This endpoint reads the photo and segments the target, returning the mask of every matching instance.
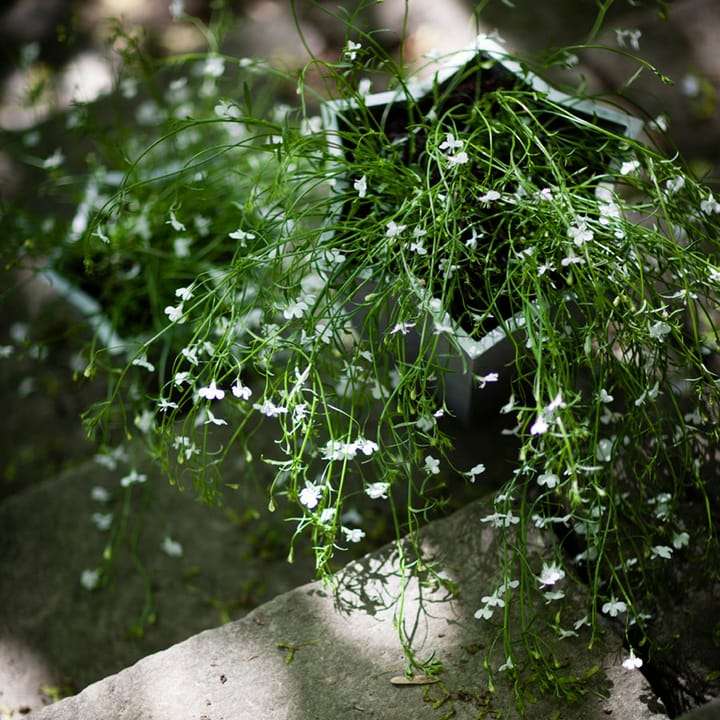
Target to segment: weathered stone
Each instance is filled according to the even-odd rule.
[[[391,545],[350,565],[338,575],[335,590],[314,582],[277,597],[240,620],[202,633],[85,689],[82,693],[32,714],[38,720],[88,720],[111,716],[114,720],[253,719],[394,718],[437,719],[453,709],[460,719],[501,712],[504,718],[518,717],[511,689],[500,673],[495,672],[495,693],[488,692],[487,676],[482,667],[486,649],[494,641],[496,625],[472,617],[483,597],[499,582],[497,532],[480,521],[488,507],[474,503],[448,519],[433,523],[423,532],[420,544],[423,559],[440,561],[445,577],[459,585],[456,593],[424,572],[422,582],[401,583],[398,549]],[[600,620],[603,637],[593,650],[588,650],[588,636],[555,641],[544,629],[559,607],[544,608],[536,627],[567,666],[567,674],[582,677],[596,664],[602,669],[584,683],[589,692],[571,704],[552,695],[538,695],[528,709],[528,716],[566,718],[647,720],[663,716],[642,675],[621,668],[623,652],[619,641]],[[434,652],[445,668],[437,685],[396,687],[389,680],[404,673],[405,665],[393,621],[399,617],[401,600],[405,627],[420,658]],[[580,604],[583,590],[565,580],[566,609]],[[532,548],[533,563],[542,555],[542,545]],[[493,653],[491,663],[502,662],[503,652]]]

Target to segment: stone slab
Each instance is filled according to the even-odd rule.
[[[423,531],[420,546],[424,564],[440,561],[444,577],[457,584],[457,591],[423,573],[422,581],[401,582],[398,548],[389,546],[349,565],[336,576],[334,589],[315,581],[274,598],[242,619],[199,634],[86,688],[83,692],[32,714],[33,720],[94,720],[103,716],[117,720],[317,720],[343,718],[393,718],[397,720],[439,720],[452,710],[457,718],[519,717],[511,689],[501,673],[494,672],[495,691],[490,693],[483,668],[484,650],[494,642],[497,625],[472,617],[483,596],[492,591],[498,579],[496,532],[479,520],[489,509],[475,502],[449,518],[431,524]],[[540,693],[527,709],[528,717],[585,720],[648,720],[666,717],[641,674],[622,669],[623,648],[609,626],[600,619],[603,638],[589,651],[587,636],[556,641],[547,635],[548,647],[567,663],[568,673],[582,677],[596,664],[601,668],[586,684],[587,693],[573,703]],[[442,684],[396,687],[389,680],[404,673],[405,666],[395,626],[402,601],[405,627],[420,658],[432,652],[443,663]],[[582,601],[582,591],[565,579],[565,612],[576,613]],[[540,632],[559,607],[553,605],[536,623]],[[533,563],[543,556],[543,536],[532,549]],[[491,666],[502,661],[503,651],[491,655]]]

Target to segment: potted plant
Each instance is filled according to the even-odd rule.
[[[561,580],[571,573],[587,582],[587,614],[572,621],[592,625],[599,612],[620,620],[635,654],[647,651],[647,619],[669,562],[716,550],[714,448],[718,440],[719,387],[715,370],[720,203],[681,163],[637,138],[639,121],[593,101],[557,92],[493,44],[475,45],[417,89],[366,34],[348,43],[340,61],[322,66],[336,99],[324,108],[329,136],[316,123],[317,93],[305,72],[299,74],[300,108],[271,105],[262,113],[255,101],[268,69],[241,63],[247,88],[241,99],[209,93],[212,107],[168,118],[155,143],[126,169],[128,181],[90,216],[81,240],[110,266],[124,240],[154,260],[139,275],[152,295],[153,323],[135,333],[128,358],[108,359],[115,381],[108,400],[87,418],[90,429],[139,433],[176,483],[190,477],[202,498],[217,499],[238,483],[221,469],[230,452],[252,457],[248,441],[262,419],[264,433],[275,433],[274,451],[261,458],[273,468],[269,504],[294,520],[297,534],[311,534],[319,572],[330,573],[345,548],[361,540],[367,531],[359,503],[391,507],[398,535],[415,531],[433,506],[442,506],[451,474],[474,482],[489,461],[481,455],[460,466],[439,417],[486,412],[517,439],[518,455],[495,498],[495,512],[479,520],[506,535],[506,578],[478,611],[478,622],[493,622],[494,606],[522,603],[526,659],[539,663],[543,651],[532,631],[532,607],[545,602],[562,604]],[[554,528],[553,562],[539,569],[527,561],[524,540],[534,528]],[[373,66],[395,87],[387,94],[369,98],[358,81]],[[508,626],[498,623],[509,657],[503,669],[516,679],[523,663]],[[139,231],[150,200],[163,242],[162,251]],[[561,671],[545,666],[539,684],[562,692]],[[185,264],[175,262],[188,234],[198,252]],[[225,133],[212,148],[202,148],[202,129]],[[217,77],[220,58],[214,55],[201,78]],[[484,400],[502,384],[500,407]],[[180,161],[167,171],[168,147]],[[407,646],[410,669],[422,665]]]

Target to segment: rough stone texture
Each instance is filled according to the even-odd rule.
[[[389,678],[403,674],[404,663],[393,621],[397,616],[401,591],[397,550],[391,545],[348,566],[338,575],[336,591],[314,582],[274,598],[242,619],[195,636],[85,689],[82,693],[32,714],[34,720],[93,720],[105,716],[120,720],[207,720],[361,718],[438,719],[454,708],[457,718],[493,717],[492,711],[501,711],[503,718],[517,717],[517,710],[502,674],[495,673],[495,693],[489,693],[483,668],[484,649],[493,641],[496,626],[472,617],[483,596],[493,590],[498,580],[496,532],[479,521],[488,508],[474,503],[448,519],[431,524],[422,535],[422,557],[439,559],[448,578],[460,584],[456,595],[426,575],[421,583],[412,580],[404,589],[404,622],[420,658],[433,651],[445,667],[441,685],[395,687]],[[591,691],[574,704],[541,694],[527,710],[530,717],[587,719],[648,720],[665,716],[641,674],[624,670],[620,664],[624,653],[616,636],[601,621],[604,637],[591,652],[584,637],[556,641],[544,633],[571,675],[583,675],[596,663],[603,667],[586,685]],[[565,608],[573,618],[579,604],[578,589],[566,580]],[[536,625],[541,633],[558,608],[547,608]],[[535,562],[542,555],[542,545],[532,548]],[[494,652],[491,664],[502,662],[501,654]],[[593,692],[610,696],[602,699]]]

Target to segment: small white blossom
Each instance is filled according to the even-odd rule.
[[[134,418],[134,424],[142,433],[146,434],[150,432],[154,426],[155,422],[153,412],[148,409],[144,409],[141,413]]]
[[[225,391],[217,387],[215,379],[213,379],[209,386],[201,387],[198,391],[198,395],[202,398],[209,400],[219,400],[223,399],[225,395]]]
[[[666,323],[662,321],[657,321],[650,326],[648,331],[649,331],[650,336],[654,339],[662,340],[664,336],[671,332],[671,327]]]
[[[501,198],[501,193],[495,190],[489,190],[478,198],[478,200],[484,208],[488,206],[495,201]]]
[[[226,420],[215,416],[211,410],[208,407],[205,411],[206,417],[204,424],[213,424],[217,426],[224,426],[228,424]]]
[[[104,532],[109,530],[112,525],[113,515],[112,513],[92,513],[91,520],[97,529]]]
[[[625,602],[618,600],[613,596],[610,601],[603,604],[602,608],[602,612],[611,616],[612,617],[616,617],[620,614],[627,612],[627,606]]]
[[[170,219],[165,223],[171,225],[176,232],[184,232],[186,229],[185,225],[177,219],[174,211],[170,211]]]
[[[558,485],[560,481],[560,479],[556,474],[552,473],[544,473],[537,477],[537,483],[541,486],[545,486],[549,489],[552,489]]]
[[[164,310],[165,314],[167,314],[169,319],[171,323],[183,324],[186,320],[184,313],[183,303],[182,302],[176,306],[166,306]]]
[[[162,542],[161,548],[164,553],[171,557],[182,557],[183,553],[182,544],[172,539],[166,535]]]
[[[134,468],[130,473],[123,477],[120,481],[120,485],[126,488],[131,486],[135,484],[141,484],[147,482],[147,475],[138,473]]]
[[[599,394],[599,398],[602,403],[608,404],[613,402],[614,397],[608,393],[605,389],[601,389]]]
[[[565,596],[564,590],[556,590],[554,591],[548,591],[543,593],[543,596],[545,599],[547,605],[551,602],[563,599]]]
[[[189,383],[192,377],[190,372],[186,371],[180,371],[175,374],[173,380],[173,384],[177,387],[181,388],[184,384]]]
[[[178,408],[178,404],[160,396],[157,403],[157,408],[162,412],[166,412],[171,409],[175,409]]]
[[[357,57],[358,51],[362,48],[362,44],[349,39],[343,51],[343,57],[352,63]]]
[[[253,408],[257,410],[262,414],[268,417],[277,417],[282,414],[286,414],[288,411],[286,407],[275,405],[270,399],[266,399],[261,403],[254,403]]]
[[[283,315],[286,319],[290,320],[294,318],[301,318],[303,315],[309,308],[308,304],[303,300],[297,300],[286,307],[283,311]]]
[[[485,375],[475,375],[474,378],[478,383],[480,389],[484,389],[487,384],[497,382],[499,379],[499,374],[496,372],[492,372]]]
[[[588,228],[586,222],[586,218],[577,218],[575,221],[576,224],[569,227],[567,233],[568,237],[572,239],[574,244],[579,247],[588,242],[593,240],[594,236],[593,231]]]
[[[365,493],[372,499],[387,499],[387,492],[390,485],[386,482],[376,482],[368,484],[365,488]]]
[[[364,198],[367,193],[367,179],[364,174],[360,179],[354,181],[353,186],[357,192],[359,198]]]
[[[182,301],[188,301],[193,298],[193,293],[192,286],[188,286],[186,287],[180,287],[175,290],[175,296]]]
[[[440,461],[429,455],[424,458],[424,469],[426,473],[431,474],[440,474]]]
[[[415,326],[415,323],[407,322],[397,322],[390,331],[390,334],[395,334],[399,332],[404,335],[407,335],[411,329]]]
[[[452,133],[447,133],[446,138],[439,146],[439,150],[447,150],[453,153],[458,149],[463,148],[463,141],[456,139]]]
[[[345,535],[346,541],[348,542],[357,543],[361,541],[365,536],[365,532],[361,529],[357,528],[353,528],[341,527],[342,531]]]
[[[111,498],[111,494],[108,490],[101,486],[94,486],[91,491],[91,499],[97,502],[105,503],[109,502]]]
[[[554,563],[550,565],[544,563],[538,581],[541,587],[545,587],[554,585],[565,577],[565,573],[563,569],[558,566]]]
[[[306,481],[306,486],[300,491],[299,498],[300,503],[310,510],[314,509],[318,505],[323,493],[323,486],[314,484]]]
[[[633,649],[631,647],[630,652],[630,656],[623,661],[622,664],[623,668],[630,671],[641,668],[643,664],[643,660],[640,658],[635,656]]]
[[[469,156],[465,151],[460,151],[462,152],[447,157],[449,165],[455,165],[466,164],[469,160]]]
[[[599,441],[596,450],[596,457],[599,462],[608,462],[612,459],[613,449],[613,443],[610,439],[604,438]]]
[[[137,357],[132,360],[131,365],[141,367],[149,372],[155,372],[155,366],[147,360],[147,356],[143,352],[143,354]]]
[[[720,203],[716,201],[711,191],[708,197],[706,200],[701,201],[700,206],[702,212],[707,215],[720,213]]]
[[[81,572],[80,583],[85,590],[91,591],[97,588],[100,584],[101,572],[99,569],[86,569]]]
[[[225,73],[225,62],[223,58],[218,56],[212,56],[206,58],[203,68],[203,74],[207,77],[219,78]]]
[[[547,432],[549,428],[549,424],[543,415],[539,415],[535,421],[530,428],[531,435],[541,435]]]
[[[470,470],[465,473],[471,483],[474,483],[477,476],[485,472],[486,468],[484,464],[480,463],[471,468]]]
[[[230,233],[229,233],[228,237],[235,240],[238,240],[242,248],[247,246],[247,240],[251,240],[255,239],[255,235],[253,233],[247,232],[241,229],[239,229]]]
[[[626,175],[635,174],[641,166],[639,160],[634,160],[632,161],[628,161],[623,163],[620,168],[620,175]]]
[[[653,559],[658,557],[664,559],[671,559],[673,551],[672,547],[661,545],[651,547],[651,556]]]
[[[60,167],[63,163],[65,161],[65,157],[61,149],[57,148],[53,154],[45,159],[42,164],[43,169],[54,169]]]
[[[173,240],[173,252],[177,258],[186,258],[190,257],[190,247],[192,244],[192,239],[187,237],[178,237]]]
[[[626,47],[626,41],[632,49],[639,50],[639,41],[643,33],[639,29],[617,28],[615,31],[617,43],[618,43],[619,47]]]
[[[689,542],[689,534],[685,531],[678,533],[674,533],[672,542],[674,549],[680,549],[687,546]]]
[[[248,400],[252,396],[252,392],[251,388],[242,384],[242,383],[239,377],[231,387],[231,391],[234,397],[239,399]]]
[[[386,237],[393,239],[397,237],[406,229],[407,225],[399,225],[394,221],[389,221],[386,226]]]
[[[677,193],[684,187],[685,183],[685,176],[677,176],[666,181],[665,186],[666,189],[669,194],[673,195]]]

